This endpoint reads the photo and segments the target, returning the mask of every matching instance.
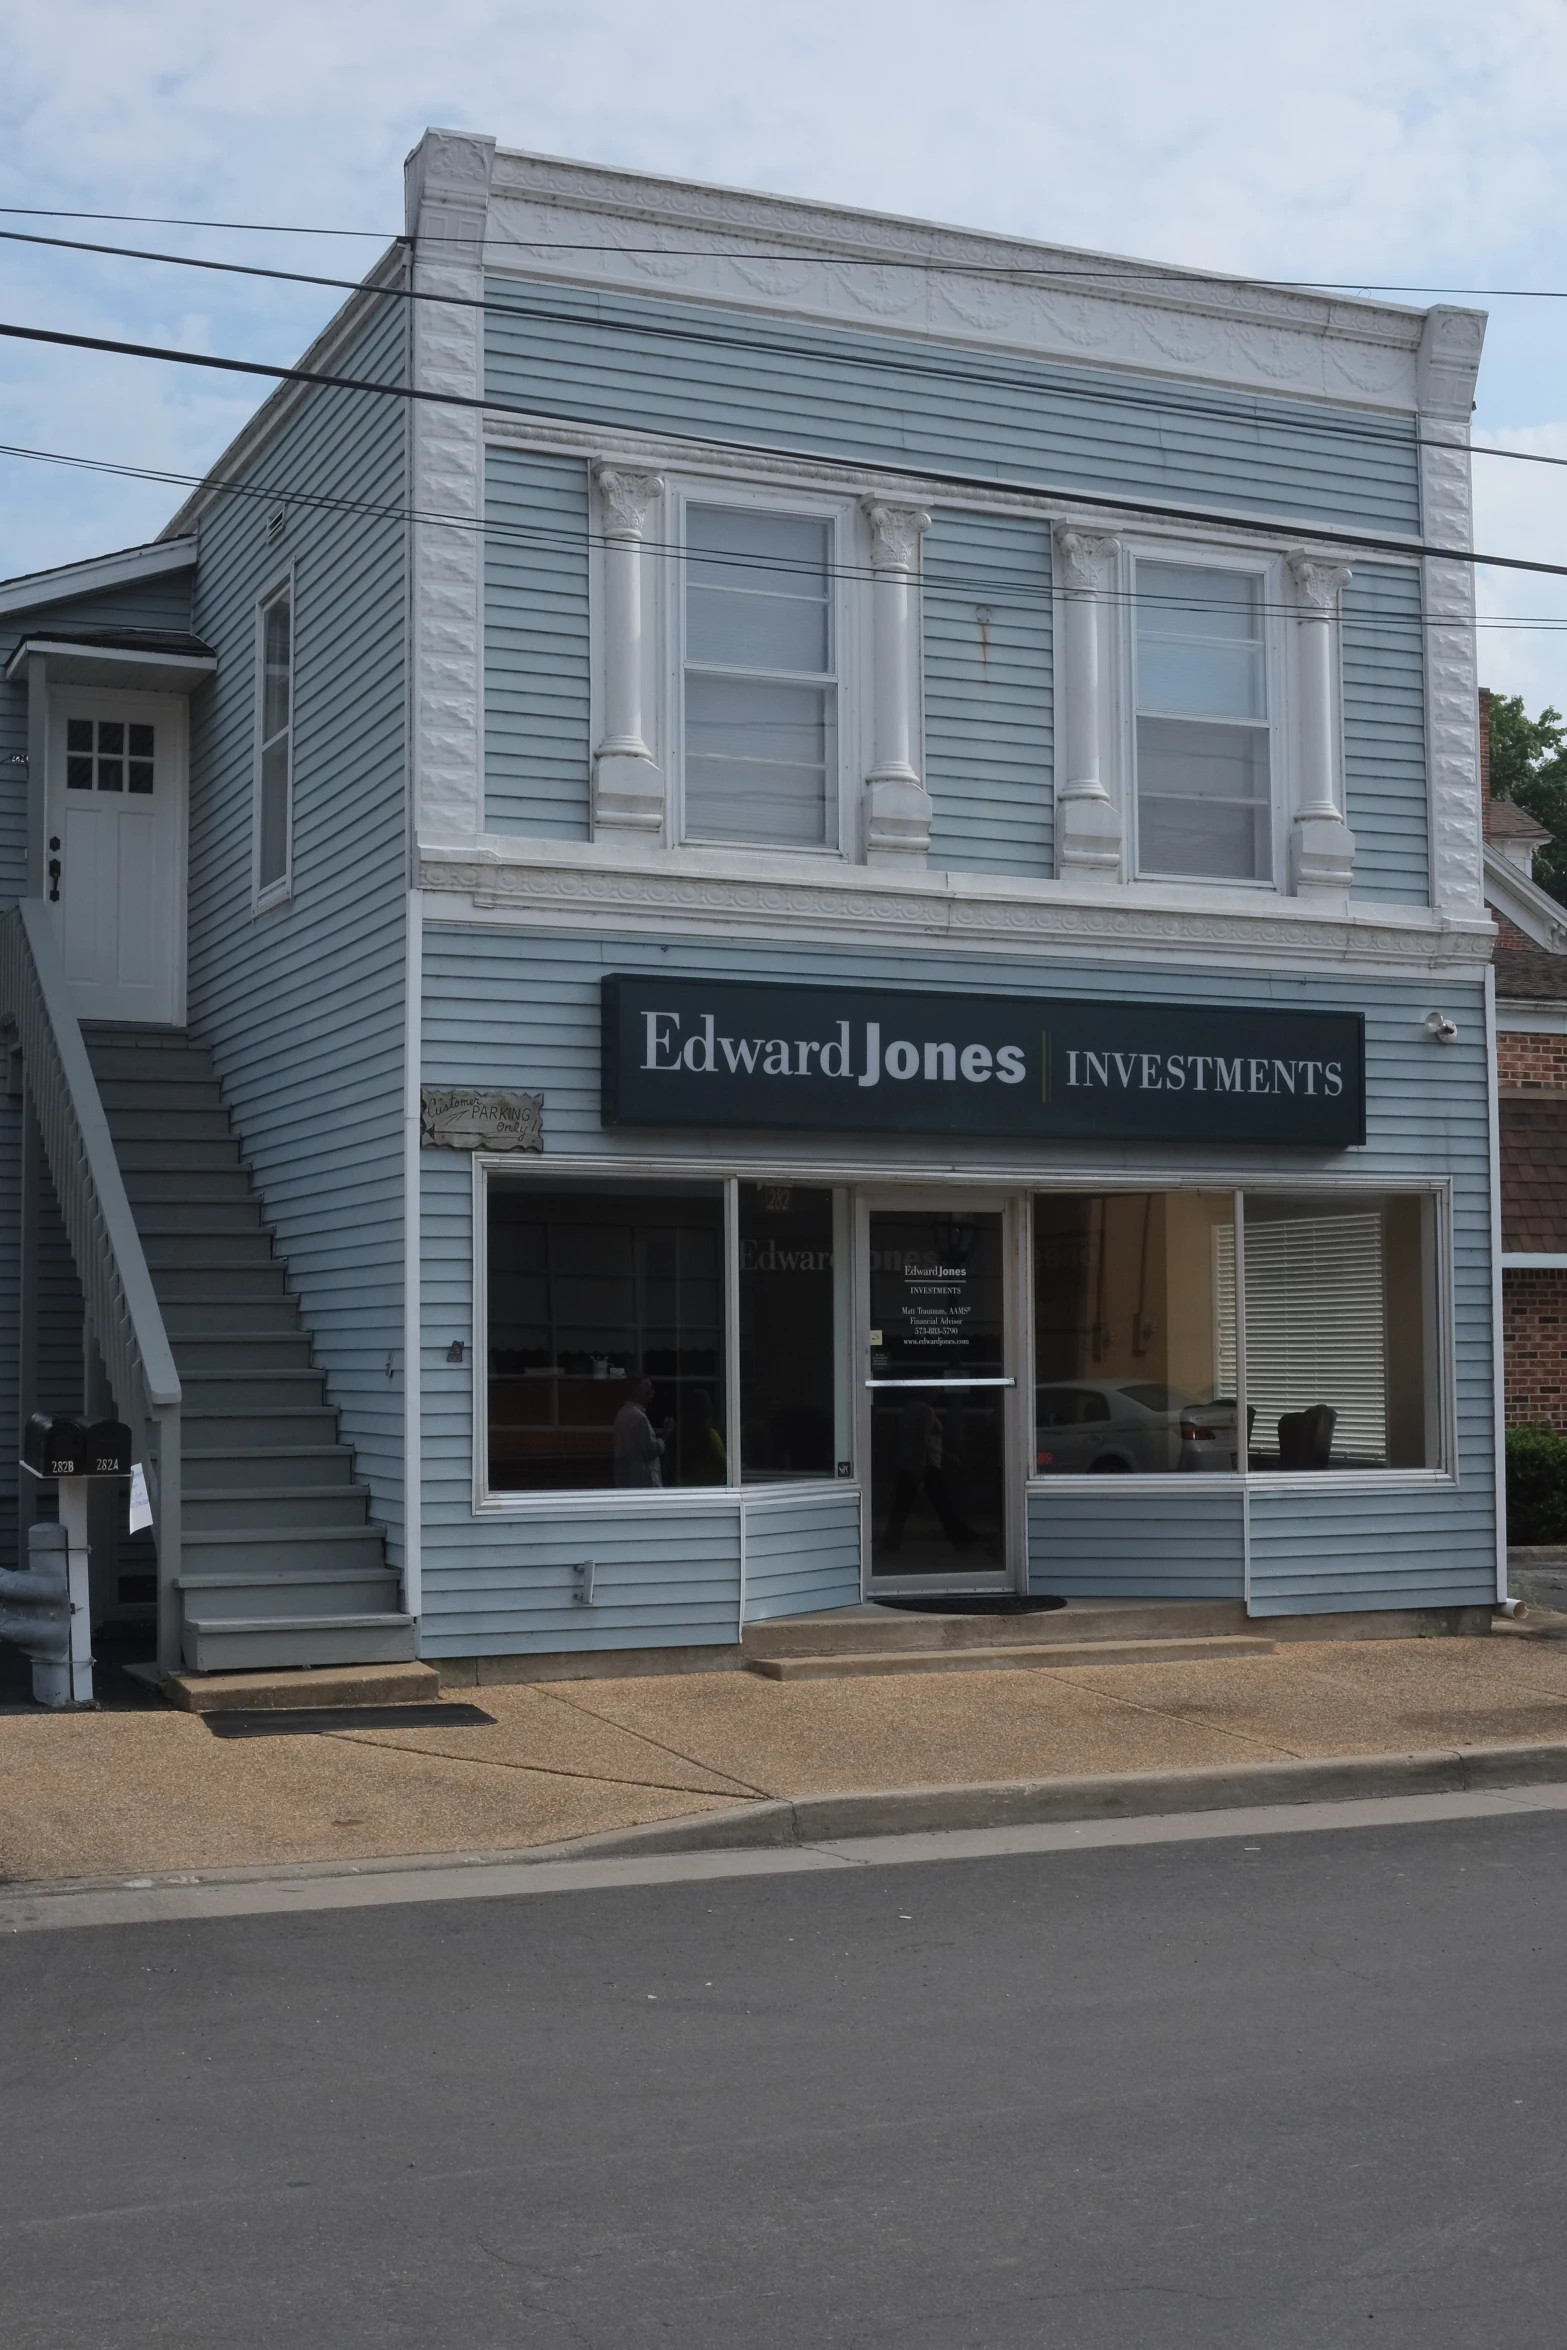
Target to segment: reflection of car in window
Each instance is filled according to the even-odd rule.
[[[1043,1383],[1035,1390],[1036,1474],[1233,1470],[1237,1466],[1236,1407],[1233,1397],[1200,1402],[1157,1382],[1076,1381]]]

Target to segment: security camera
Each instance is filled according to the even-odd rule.
[[[1436,1042],[1451,1044],[1457,1041],[1459,1034],[1458,1024],[1452,1019],[1439,1011],[1432,1011],[1426,1017],[1425,1024]]]

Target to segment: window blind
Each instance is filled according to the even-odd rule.
[[[1332,1445],[1335,1464],[1383,1465],[1387,1458],[1387,1357],[1383,1239],[1381,1214],[1374,1211],[1247,1221],[1245,1237],[1245,1295],[1247,1400],[1254,1413],[1253,1449],[1266,1454],[1276,1453],[1281,1415],[1326,1403],[1336,1414]],[[1215,1358],[1222,1389],[1233,1394],[1235,1375],[1233,1232],[1227,1226],[1214,1231]]]

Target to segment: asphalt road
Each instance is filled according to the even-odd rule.
[[[321,1913],[20,1934],[0,1948],[4,2136],[0,2335],[8,2349],[514,2350],[758,2350],[894,2345],[906,2350],[1286,2350],[1560,2350],[1567,2333],[1563,2190],[1567,2177],[1567,1814]]]

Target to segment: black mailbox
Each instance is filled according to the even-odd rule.
[[[132,1435],[128,1425],[111,1419],[89,1425],[80,1419],[36,1413],[29,1418],[24,1431],[22,1457],[24,1465],[40,1477],[50,1478],[128,1474],[131,1468]]]

